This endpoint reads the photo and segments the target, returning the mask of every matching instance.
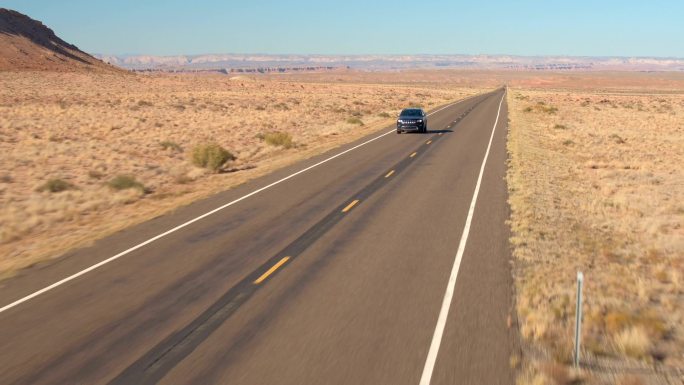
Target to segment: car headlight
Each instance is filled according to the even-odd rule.
[[[418,123],[422,123],[424,121],[422,119],[418,119],[417,121]]]
[[[400,119],[396,121],[399,123],[403,123],[403,120]]]

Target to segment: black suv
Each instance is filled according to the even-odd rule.
[[[409,108],[402,110],[397,120],[397,133],[399,134],[403,132],[414,131],[423,133],[427,133],[427,115],[423,109],[419,108]]]

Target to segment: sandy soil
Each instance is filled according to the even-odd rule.
[[[0,73],[0,269],[0,276],[59,255],[65,251],[205,196],[228,188],[283,166],[353,140],[391,123],[400,109],[411,104],[431,108],[482,91],[478,89],[423,82],[419,85],[361,84],[291,81],[286,78],[209,76],[205,75],[137,75],[54,73]],[[214,173],[193,166],[189,157],[195,145],[215,141],[238,157],[226,166],[236,172]],[[290,148],[270,145],[259,134],[282,131],[295,142]],[[133,176],[142,186],[116,190],[107,185],[118,175]],[[61,187],[64,191],[48,192]]]
[[[658,82],[648,89],[624,89],[624,84],[614,84],[601,91],[581,89],[549,90],[520,85],[508,94],[510,126],[509,140],[510,166],[508,177],[511,207],[518,317],[529,366],[521,378],[521,383],[569,383],[578,377],[588,383],[679,383],[684,366],[684,173],[680,165],[684,164],[684,85],[670,82],[668,89],[657,91]],[[586,278],[582,352],[586,368],[578,375],[568,369],[573,347],[575,281],[576,271],[583,271]]]
[[[4,276],[107,234],[357,138],[392,122],[399,108],[416,103],[429,108],[504,84],[509,84],[509,182],[518,322],[524,347],[522,357],[512,357],[511,365],[521,367],[520,384],[567,384],[579,379],[587,383],[651,384],[681,381],[684,370],[684,205],[684,176],[679,165],[684,163],[684,73],[579,73],[419,70],[381,73],[349,71],[243,77],[187,75],[134,76],[31,73],[0,73],[0,270]],[[577,269],[586,273],[583,370],[575,374],[569,369],[574,313],[574,280]],[[227,167],[238,172],[216,174],[193,166],[189,158],[194,145],[214,140],[238,156]],[[268,145],[259,134],[275,131],[288,133],[296,145],[290,148]],[[133,175],[144,187],[116,191],[106,185],[116,175]],[[68,190],[51,194],[43,188],[54,177],[68,183]]]
[[[412,70],[389,72],[370,72],[356,71],[324,72],[316,74],[294,74],[269,75],[274,78],[287,78],[295,80],[299,79],[308,81],[357,83],[406,84],[426,83],[447,84],[468,87],[496,87],[506,84],[511,87],[565,90],[587,90],[593,92],[601,91],[621,93],[637,93],[654,91],[660,93],[680,93],[684,86],[684,72],[627,72],[605,71],[598,72],[504,71],[443,69],[445,70]]]

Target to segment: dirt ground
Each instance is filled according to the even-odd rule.
[[[200,198],[351,141],[391,123],[400,109],[413,104],[431,108],[477,93],[480,89],[424,82],[412,85],[309,82],[284,78],[213,75],[139,75],[32,72],[0,72],[0,277],[41,261],[57,257],[65,251]],[[219,174],[194,166],[190,158],[195,146],[213,141],[237,156]],[[271,133],[277,133],[283,141],[269,141]]]
[[[335,71],[309,74],[283,74],[262,76],[69,74],[0,72],[0,275],[4,276],[123,228],[347,142],[392,123],[396,113],[408,104],[431,108],[505,84],[509,85],[509,181],[517,320],[523,348],[520,355],[511,358],[511,365],[520,368],[520,384],[655,384],[682,383],[684,373],[684,176],[679,165],[684,164],[684,73],[550,72],[414,70],[390,72]],[[578,373],[570,369],[574,315],[575,275],[579,269],[586,274],[582,366]],[[196,145],[215,141],[238,157],[219,174],[192,165],[191,154]],[[111,180],[121,175],[134,177],[134,183],[117,190]],[[288,139],[280,144],[265,141],[267,134],[276,132]]]
[[[684,84],[669,83],[670,88],[659,91],[657,82],[648,88],[636,89],[617,83],[601,89],[591,89],[582,85],[575,89],[546,89],[533,85],[513,87],[508,94],[510,126],[509,140],[510,164],[508,177],[511,207],[518,318],[529,366],[521,378],[521,383],[567,383],[580,378],[587,383],[682,383],[684,370],[684,173],[679,165],[684,164]],[[575,314],[575,279],[577,270],[585,275],[583,339],[584,370],[578,374],[570,370]]]

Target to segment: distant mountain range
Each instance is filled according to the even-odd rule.
[[[418,68],[493,69],[526,70],[613,70],[636,71],[684,71],[684,58],[634,57],[591,57],[545,56],[479,55],[284,55],[252,54],[207,54],[201,55],[157,56],[143,55],[94,55],[105,62],[124,68],[136,70],[217,70],[237,72],[253,72],[257,69],[283,69],[314,68],[327,69],[343,67],[368,70],[392,70]]]

